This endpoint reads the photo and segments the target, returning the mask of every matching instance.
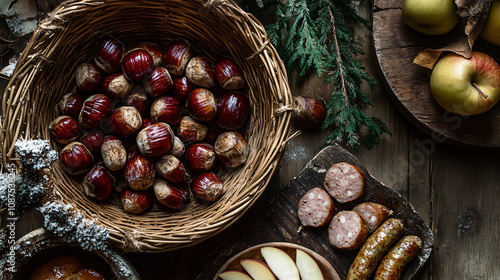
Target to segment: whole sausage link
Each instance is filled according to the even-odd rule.
[[[378,268],[376,272],[374,280],[399,280],[405,267],[418,253],[421,249],[422,245],[422,240],[417,236],[409,235],[404,237],[395,244],[389,251],[380,263]]]
[[[393,218],[386,221],[369,237],[361,248],[349,270],[347,280],[362,280],[369,279],[370,275],[374,272],[379,262],[392,245],[402,236],[404,227],[402,220],[395,218]]]

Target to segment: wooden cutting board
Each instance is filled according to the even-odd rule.
[[[446,111],[439,106],[432,97],[429,84],[431,71],[414,64],[413,61],[419,52],[427,48],[440,48],[464,30],[465,18],[458,27],[449,33],[441,36],[430,36],[422,34],[410,28],[403,21],[401,8],[404,0],[374,0],[373,33],[375,49],[381,72],[385,78],[388,93],[393,102],[405,117],[414,125],[438,143],[447,142],[459,147],[480,150],[500,150],[500,104],[496,105],[493,109],[481,115],[466,117],[453,114]],[[474,49],[488,54],[500,63],[500,47],[489,44],[479,38],[475,42]]]
[[[201,280],[212,279],[221,266],[234,255],[252,246],[269,242],[289,242],[301,245],[314,251],[328,260],[337,272],[341,279],[345,279],[350,266],[358,251],[345,251],[334,248],[328,243],[327,228],[306,228],[297,233],[300,224],[297,217],[297,207],[299,199],[309,190],[314,187],[323,185],[327,169],[333,164],[339,162],[347,162],[357,166],[367,174],[367,185],[366,194],[356,201],[344,204],[335,203],[335,212],[343,210],[350,210],[356,205],[363,202],[371,201],[383,204],[390,208],[394,212],[392,216],[403,220],[405,227],[405,234],[413,234],[419,236],[423,242],[423,248],[419,254],[407,267],[402,278],[405,280],[412,279],[423,266],[430,255],[434,242],[434,238],[431,230],[414,210],[411,204],[399,194],[388,188],[371,176],[361,162],[353,155],[338,145],[333,145],[325,148],[316,155],[283,190],[280,194],[273,199],[257,213],[253,212],[254,216],[245,224],[239,224],[237,233],[230,237],[202,261],[201,272],[197,279]]]

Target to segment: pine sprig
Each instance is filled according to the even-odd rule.
[[[360,131],[367,129],[365,145],[370,148],[380,140],[381,135],[385,133],[390,134],[386,125],[379,119],[366,115],[363,110],[373,105],[367,96],[362,92],[361,85],[363,81],[367,82],[372,90],[376,84],[375,80],[366,72],[361,62],[356,60],[356,56],[363,55],[362,45],[355,41],[354,34],[350,28],[351,24],[362,23],[369,28],[370,22],[364,18],[358,15],[355,8],[350,0],[289,0],[284,3],[279,0],[267,0],[263,2],[257,2],[257,6],[250,0],[244,0],[242,4],[253,12],[270,8],[274,10],[277,21],[265,27],[273,43],[277,48],[290,75],[296,70],[298,81],[314,68],[319,77],[326,73],[325,84],[333,83],[334,87],[327,104],[328,115],[322,129],[330,129],[331,131],[324,144],[330,144],[336,141],[343,142],[354,148],[358,148],[360,144]],[[373,4],[371,0],[362,0],[366,3]]]

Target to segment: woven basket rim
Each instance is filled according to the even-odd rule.
[[[216,213],[210,213],[210,221],[205,223],[203,218],[196,221],[195,229],[185,231],[160,233],[156,230],[150,229],[143,231],[130,229],[118,224],[104,224],[110,231],[110,241],[114,245],[128,251],[153,252],[169,251],[197,244],[230,226],[244,214],[256,201],[266,188],[279,163],[289,137],[289,124],[291,113],[287,111],[275,114],[277,108],[290,107],[294,104],[287,79],[286,70],[276,50],[272,45],[262,24],[251,14],[245,12],[231,0],[183,0],[187,3],[199,6],[198,12],[204,16],[218,18],[218,20],[230,22],[238,27],[237,31],[246,34],[252,53],[244,58],[249,63],[258,61],[266,73],[269,85],[272,86],[269,95],[274,102],[265,101],[266,113],[270,113],[265,128],[271,127],[264,135],[266,139],[265,153],[255,166],[249,164],[244,167],[248,181],[244,186],[236,185],[235,198],[227,201],[230,205],[219,208],[213,205],[207,207],[217,209]],[[48,138],[45,129],[36,123],[36,118],[30,118],[35,103],[43,103],[44,99],[36,94],[40,87],[36,82],[40,71],[54,63],[48,56],[56,52],[64,33],[76,16],[98,7],[122,3],[123,0],[94,1],[90,0],[71,0],[62,3],[40,23],[19,60],[13,75],[3,95],[0,113],[3,117],[0,123],[0,138],[4,143],[1,153],[3,164],[8,163],[14,152],[13,145],[16,139]],[[130,5],[174,5],[160,0],[151,0],[138,3],[130,3]],[[56,187],[57,197],[72,201],[65,193],[60,193],[62,183],[58,182]],[[265,102],[252,95],[262,89],[250,89],[251,103]],[[93,217],[101,213],[92,213],[93,209],[80,209],[87,217]],[[65,176],[57,167],[54,171],[55,178],[61,178]],[[115,215],[114,210],[105,205],[102,211],[111,211],[106,215]],[[235,175],[228,177],[231,182],[238,180]],[[261,111],[256,111],[260,119],[264,119]],[[254,126],[251,133],[261,133]],[[151,219],[146,214],[141,220]],[[141,237],[134,240],[136,234]],[[256,143],[262,139],[254,139]],[[255,172],[255,176],[247,172]],[[104,216],[98,216],[102,221]],[[134,247],[127,247],[132,243]],[[32,100],[24,102],[27,98]]]

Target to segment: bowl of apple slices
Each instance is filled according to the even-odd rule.
[[[214,280],[250,280],[257,279],[274,280],[278,279],[297,280],[340,280],[340,277],[330,263],[320,255],[313,251],[307,248],[297,244],[284,242],[272,242],[257,245],[244,250],[230,258],[219,270],[215,275]]]

